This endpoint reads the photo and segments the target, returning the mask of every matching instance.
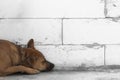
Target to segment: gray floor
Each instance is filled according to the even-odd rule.
[[[23,74],[25,75],[21,74],[16,74],[5,77],[0,77],[0,80],[120,80],[120,72],[118,71],[104,72],[87,72],[73,71],[54,71],[50,72],[42,73],[34,75],[29,75]]]

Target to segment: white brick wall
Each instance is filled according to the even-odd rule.
[[[109,65],[120,65],[120,45],[107,45],[106,48],[106,64]]]
[[[107,17],[120,17],[120,0],[107,0],[107,6],[106,6],[108,14],[107,13]]]
[[[63,34],[64,32],[63,38],[64,44],[90,44],[94,43],[105,44],[115,44],[120,43],[120,34],[119,36],[120,30],[120,22],[114,22],[109,19],[67,19],[69,20],[64,20]]]
[[[56,68],[61,67],[78,67],[82,65],[87,66],[92,66],[105,65],[103,64],[109,65],[114,64],[119,65],[120,63],[120,54],[119,56],[120,49],[119,51],[120,45],[119,47],[120,41],[120,19],[119,21],[120,11],[119,13],[120,5],[119,7],[120,1],[118,0],[0,0],[0,39],[6,39],[14,42],[18,42],[20,44],[26,44],[27,42],[30,38],[34,38],[36,47],[38,49],[44,54],[46,58],[56,64]]]
[[[13,1],[7,0],[1,0],[0,3],[0,12],[1,10],[0,16],[4,18],[10,17],[9,18],[13,17],[17,18],[16,17],[22,18],[20,17],[25,18],[39,18],[43,17],[47,18],[46,17],[54,18],[71,17],[77,17],[75,18],[80,17],[104,17],[104,2],[100,0],[11,0]]]
[[[4,39],[5,38],[15,42],[19,42],[21,44],[26,44],[27,42],[30,38],[34,38],[37,44],[61,44],[61,20],[57,19],[7,19],[7,20],[5,19],[1,21],[0,26],[0,38]]]
[[[52,45],[52,46],[50,45],[48,46],[36,46],[36,48],[40,50],[46,57],[48,60],[54,63],[59,67],[64,65],[64,67],[70,67],[70,66],[74,67],[78,67],[84,64],[86,66],[93,66],[100,65],[104,65],[104,47],[97,46],[97,48],[90,48],[84,45],[62,45],[58,46],[60,45],[56,46]]]

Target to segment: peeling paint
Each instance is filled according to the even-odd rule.
[[[111,17],[111,20],[115,22],[119,22],[120,18],[120,16],[116,17]]]
[[[115,7],[117,7],[117,5],[115,4],[112,5]]]
[[[91,44],[81,44],[84,46],[90,48],[98,49],[104,47],[104,45],[102,44],[95,43]]]
[[[46,40],[48,40],[47,36],[45,39]]]

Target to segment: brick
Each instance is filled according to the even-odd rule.
[[[95,48],[91,48],[81,45],[67,45],[61,46],[57,45],[57,46],[52,45],[46,46],[47,45],[43,46],[37,46],[35,47],[39,50],[45,55],[46,59],[52,62],[56,65],[56,68],[61,67],[74,67],[85,66],[83,67],[88,66],[94,66],[103,65],[104,63],[104,49],[103,47]]]
[[[61,17],[59,18],[67,17],[71,18],[72,17],[78,18],[79,17],[87,17],[91,18],[96,17],[104,17],[104,2],[100,0],[11,0],[13,1],[5,0],[1,0],[0,3],[0,17],[5,18],[7,17],[12,18],[10,17],[24,18],[25,17],[30,18],[28,17],[33,18],[39,18],[43,17],[56,18]]]
[[[107,0],[107,7],[106,5],[107,9],[107,17],[120,17],[120,0]]]
[[[120,45],[107,45],[106,48],[106,64],[109,65],[120,65]]]
[[[120,24],[119,20],[118,22],[115,22],[110,19],[66,19],[65,21],[64,19],[63,26],[64,26],[63,29],[63,40],[64,44],[90,44],[94,43],[105,44],[115,44],[120,43],[120,30],[119,32],[120,28]]]
[[[2,39],[6,39],[14,42],[18,42],[20,44],[26,44],[28,40],[32,38],[35,39],[36,45],[43,44],[61,44],[61,20],[56,19],[52,20],[54,19],[9,19],[7,20],[6,18],[5,20],[1,20],[0,25],[0,38]]]

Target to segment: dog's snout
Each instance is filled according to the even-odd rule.
[[[53,69],[55,65],[52,63],[50,63],[51,70],[52,69]]]
[[[47,71],[51,71],[54,67],[54,64],[49,62],[49,66],[47,67]]]
[[[45,69],[47,70],[43,70],[43,72],[47,72],[52,70],[53,69],[55,65],[53,63],[49,62],[47,62],[48,64],[47,68]]]

